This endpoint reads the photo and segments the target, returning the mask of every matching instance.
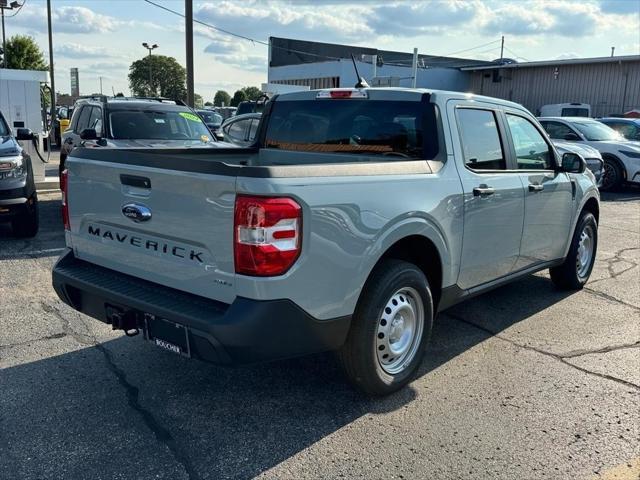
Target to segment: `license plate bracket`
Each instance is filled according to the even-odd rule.
[[[191,354],[189,335],[187,328],[183,325],[178,324],[157,316],[150,314],[144,314],[145,334],[145,338],[159,347],[179,355],[190,358]]]

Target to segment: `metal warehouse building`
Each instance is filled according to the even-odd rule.
[[[503,63],[420,54],[418,58],[416,87],[469,92],[511,100],[523,105],[536,115],[544,104],[580,102],[591,104],[593,116],[606,116],[640,108],[640,55],[516,63]],[[352,87],[357,81],[350,54],[355,56],[360,74],[372,85],[378,84],[373,79],[396,78],[395,86],[410,87],[412,82],[412,53],[381,50],[372,48],[270,37],[268,82],[279,84],[308,86],[312,89],[319,88]]]
[[[591,104],[592,115],[596,117],[622,113],[640,107],[640,55],[638,56],[625,56],[532,62],[501,65],[490,65],[463,67],[459,70],[471,74],[469,92],[511,100],[522,104],[536,115],[542,105],[549,104],[577,102]]]

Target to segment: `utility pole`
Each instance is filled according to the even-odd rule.
[[[146,42],[145,42],[141,45],[148,50],[148,54],[149,60],[148,59],[149,67],[149,92],[151,96],[152,82],[152,61],[151,63],[152,50],[153,50],[159,47],[160,46],[156,44],[150,45]]]
[[[500,59],[500,63],[502,63],[504,56],[504,34],[501,38],[501,46]]]
[[[49,56],[49,70],[51,86],[50,113],[50,120],[52,126],[55,119],[56,107],[56,94],[55,85],[54,66],[53,53],[52,30],[51,0],[47,0],[47,16],[48,34]],[[51,147],[51,141],[54,135],[53,128],[50,128],[49,145],[49,150]]]
[[[185,14],[186,56],[186,63],[187,103],[190,107],[194,108],[194,82],[193,59],[193,0],[185,0]]]
[[[614,57],[615,47],[616,46],[612,46],[611,49],[611,57]]]
[[[417,69],[418,53],[418,49],[414,48],[413,54],[412,71],[413,78],[412,81],[412,88],[416,88],[417,82]]]
[[[99,76],[100,88],[100,93],[102,96],[103,92],[102,85],[102,81],[103,77],[101,76]]]

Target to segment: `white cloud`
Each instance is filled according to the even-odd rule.
[[[65,44],[54,45],[54,53],[62,57],[78,59],[87,58],[103,58],[109,56],[105,47],[90,46],[74,43],[65,43]]]

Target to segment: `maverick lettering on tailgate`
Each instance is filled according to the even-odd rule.
[[[165,242],[147,239],[137,236],[110,230],[102,227],[95,227],[89,224],[88,229],[88,233],[93,236],[123,244],[128,244],[140,248],[168,255],[201,263],[203,263],[202,256],[204,252],[195,250],[177,245],[173,245]]]

